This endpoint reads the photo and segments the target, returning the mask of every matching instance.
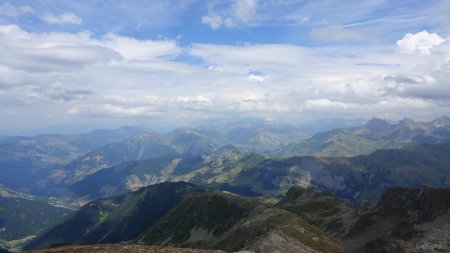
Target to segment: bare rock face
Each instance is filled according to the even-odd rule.
[[[391,238],[382,237],[368,243],[366,243],[365,248],[365,252],[368,253],[418,253],[423,252],[418,250],[413,247],[408,243],[404,241]]]
[[[258,208],[249,218],[243,221],[225,234],[215,247],[228,251],[247,250],[260,253],[283,252],[287,253],[306,252],[316,253],[320,252],[327,253],[346,253],[348,252],[340,241],[325,233],[319,229],[308,224],[298,216],[288,211],[276,208]]]
[[[47,249],[28,251],[30,253],[224,253],[223,251],[209,250],[196,249],[180,248],[169,247],[155,246],[133,245],[106,244],[105,244],[103,245],[94,245],[72,246],[67,246]]]
[[[437,217],[446,213],[450,207],[450,188],[435,188],[428,186],[423,186],[419,189],[392,188],[386,191],[379,203],[379,213],[386,217],[394,215],[401,216],[414,222],[420,223],[432,221]]]
[[[423,186],[419,189],[395,188],[387,190],[383,195],[376,208],[361,216],[345,236],[344,240],[347,246],[356,252],[437,252],[450,252],[450,188],[435,188],[428,186]]]

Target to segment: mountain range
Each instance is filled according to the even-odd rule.
[[[0,142],[0,183],[8,187],[30,193],[37,194],[44,194],[46,181],[52,171],[91,150],[98,148],[111,142],[116,142],[127,138],[141,131],[141,128],[133,127],[125,127],[113,130],[96,130],[86,134],[70,135],[40,135],[31,137],[17,136],[7,138]]]
[[[199,131],[204,131],[217,138],[223,143],[232,145],[246,151],[264,154],[270,154],[275,149],[281,147],[290,143],[294,143],[307,138],[311,135],[306,131],[311,130],[307,127],[303,126],[296,126],[289,124],[277,123],[279,122],[260,119],[244,119],[235,122],[223,123],[213,123],[199,127]]]
[[[10,188],[34,194],[50,196],[62,193],[65,186],[81,180],[85,177],[103,169],[118,165],[122,162],[155,158],[168,155],[172,155],[183,158],[211,154],[228,145],[232,145],[247,153],[256,153],[271,157],[314,156],[319,157],[347,157],[371,153],[380,149],[396,149],[404,147],[410,147],[424,143],[443,143],[450,140],[450,118],[442,117],[432,121],[423,123],[405,119],[396,124],[391,124],[384,120],[374,118],[362,126],[336,129],[316,134],[308,139],[300,129],[293,126],[258,120],[246,120],[224,125],[214,125],[197,129],[182,128],[163,134],[148,133],[141,128],[127,127],[114,130],[97,130],[87,134],[71,135],[43,135],[31,137],[10,137],[0,143],[0,172],[0,183]]]
[[[64,167],[53,172],[52,178],[57,178],[53,181],[66,185],[75,183],[85,177],[103,169],[114,166],[126,161],[141,160],[165,156],[177,156],[173,159],[182,159],[184,164],[189,159],[196,160],[198,156],[212,154],[233,142],[243,153],[252,153],[253,149],[248,146],[257,131],[256,127],[251,128],[252,124],[244,121],[239,125],[217,126],[214,133],[210,130],[199,130],[187,128],[178,129],[163,135],[150,134],[145,132],[141,133],[121,142],[109,144],[86,154],[72,161]],[[396,124],[390,124],[384,120],[374,118],[362,126],[339,129],[317,134],[312,137],[297,144],[292,143],[285,145],[278,143],[274,144],[275,149],[269,152],[266,150],[265,156],[274,157],[297,155],[323,157],[347,157],[368,154],[380,149],[395,149],[411,147],[425,143],[444,143],[450,140],[450,118],[442,117],[427,123],[420,123],[406,119]],[[270,131],[274,133],[282,129],[286,130],[285,138],[289,136],[291,132],[298,133],[293,127],[281,125],[271,128],[266,125],[262,124],[264,131]],[[158,182],[166,180],[158,177],[153,168],[153,173],[145,173],[149,176],[144,180],[141,176],[137,181],[151,181]],[[232,172],[222,174],[221,178],[230,177],[230,173],[236,173],[240,168],[234,168]],[[190,172],[201,169],[190,165]],[[243,140],[238,144],[233,138]],[[179,172],[177,176],[183,176]],[[221,184],[227,180],[223,179]]]
[[[442,238],[450,230],[448,217],[440,211],[426,220],[417,219],[418,210],[448,210],[444,197],[446,190],[434,190],[434,187],[450,187],[450,118],[442,117],[429,122],[417,122],[407,119],[394,123],[375,118],[361,125],[334,129],[309,136],[301,127],[264,120],[242,120],[234,123],[216,124],[195,128],[179,128],[163,134],[150,133],[141,127],[127,127],[111,130],[96,130],[87,134],[69,135],[43,135],[27,137],[4,137],[0,142],[0,238],[0,247],[16,249],[38,234],[29,244],[29,248],[66,244],[131,243],[138,248],[140,244],[162,244],[167,246],[215,249],[227,251],[250,250],[258,252],[290,251],[325,252],[392,252],[430,252],[433,244],[437,248],[447,250],[444,239],[432,244],[432,237]],[[400,209],[407,213],[406,220],[390,211],[382,211],[408,198]],[[396,200],[389,189],[405,187],[410,190],[396,190],[394,195],[403,196]],[[69,210],[60,206],[78,210],[65,217]],[[380,224],[388,230],[379,230]],[[437,200],[445,206],[435,204]]]
[[[369,154],[379,149],[396,149],[426,143],[439,143],[448,142],[450,137],[450,118],[444,116],[428,122],[419,122],[409,119],[404,119],[395,124],[390,124],[386,120],[375,118],[360,126],[345,128],[340,128],[318,133],[306,140],[289,144],[272,153],[277,156],[287,157],[303,155],[320,156],[352,156],[364,154]]]
[[[229,252],[244,250],[255,252],[436,252],[445,252],[449,249],[448,222],[450,207],[450,188],[435,188],[424,186],[418,189],[402,188],[393,188],[386,191],[377,205],[354,205],[337,199],[332,195],[322,189],[307,189],[294,186],[277,204],[268,204],[257,198],[243,197],[226,192],[199,187],[188,183],[180,182],[155,184],[127,194],[93,201],[84,206],[41,234],[26,245],[26,249],[40,248],[61,245],[109,244],[116,243],[171,246],[222,250]],[[312,226],[314,224],[323,229]]]
[[[186,158],[171,155],[145,160],[125,162],[114,167],[103,169],[67,187],[79,197],[90,199],[110,196],[127,191],[132,191],[144,186],[167,181],[183,181],[224,190],[249,196],[269,195],[276,196],[284,195],[291,186],[313,187],[320,187],[326,189],[339,197],[353,202],[363,200],[377,201],[385,189],[391,187],[420,187],[423,183],[439,187],[445,187],[450,185],[449,177],[450,171],[450,143],[444,144],[425,144],[418,146],[400,149],[379,150],[369,155],[363,155],[352,157],[313,157],[309,156],[286,158],[268,158],[258,154],[244,152],[230,146],[225,147],[212,154]]]
[[[29,137],[16,136],[7,138],[0,142],[0,170],[6,173],[0,173],[0,183],[13,189],[39,195],[53,195],[60,190],[60,185],[76,181],[103,168],[113,166],[125,161],[147,159],[167,155],[177,155],[185,157],[212,153],[225,145],[231,143],[254,150],[270,150],[295,140],[305,135],[298,129],[289,125],[281,125],[264,121],[247,120],[248,124],[244,128],[242,124],[227,125],[228,130],[215,131],[208,129],[179,128],[165,134],[150,133],[139,127],[126,127],[113,130],[96,130],[86,134],[70,135],[41,135]],[[239,136],[244,137],[243,131],[251,135],[238,142]],[[252,131],[257,131],[256,135]]]
[[[57,171],[57,173],[69,173],[65,178],[66,181],[76,181],[85,176],[107,167],[118,164],[125,161],[129,161],[146,159],[158,157],[166,155],[178,155],[186,157],[212,153],[219,149],[223,144],[211,137],[209,137],[200,132],[193,129],[184,128],[172,131],[165,135],[159,135],[143,132],[133,136],[121,142],[109,144],[86,154],[72,161],[62,169]]]

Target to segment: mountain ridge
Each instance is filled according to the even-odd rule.
[[[364,200],[376,201],[381,195],[385,188],[394,186],[415,187],[425,184],[441,187],[450,185],[448,178],[450,159],[450,143],[445,144],[424,144],[419,146],[400,149],[379,150],[369,155],[363,155],[352,157],[315,157],[269,158],[256,154],[242,152],[238,149],[229,147],[212,154],[187,158],[176,156],[169,156],[140,161],[125,163],[97,172],[74,184],[70,185],[69,189],[81,197],[87,195],[91,198],[106,196],[132,190],[132,185],[141,186],[166,181],[184,181],[204,186],[212,187],[248,196],[267,195],[277,196],[285,194],[291,186],[316,187],[322,187],[341,198],[353,201]]]
[[[300,249],[315,252],[347,252],[339,241],[320,230],[311,226],[296,215],[285,210],[267,206],[254,199],[238,196],[233,194],[205,188],[182,182],[175,183],[163,183],[146,187],[134,192],[121,195],[111,198],[101,199],[91,202],[39,236],[26,245],[24,249],[40,248],[63,244],[131,243],[160,244],[167,246],[177,246],[224,250],[228,251],[249,250],[254,250],[258,252],[270,252],[277,248],[286,252],[295,252]],[[267,243],[270,238],[278,240]],[[242,238],[243,233],[247,235],[246,239]]]
[[[396,149],[425,143],[436,144],[450,141],[450,118],[444,116],[428,122],[417,122],[407,118],[402,120],[395,124],[390,124],[385,120],[377,118],[373,118],[364,124],[359,126],[348,128],[340,128],[315,134],[310,138],[295,144],[290,144],[285,146],[278,150],[274,151],[274,155],[283,157],[287,157],[303,155],[326,156],[351,156],[369,154],[379,149]]]

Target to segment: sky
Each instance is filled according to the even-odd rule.
[[[34,133],[41,131],[71,131],[127,125],[142,125],[152,128],[175,127],[217,120],[254,117],[299,124],[323,118],[367,118],[376,117],[395,120],[407,117],[424,121],[450,113],[450,1],[446,0],[228,0],[121,0],[36,1],[14,0],[0,1],[0,134]]]

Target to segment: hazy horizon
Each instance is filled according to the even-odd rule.
[[[401,120],[410,119],[419,123],[424,123],[432,121],[442,117],[449,117],[445,115],[424,120],[416,119],[407,117],[397,120],[390,120],[373,116],[369,118],[328,118],[312,119],[311,121],[299,122],[292,122],[285,120],[250,117],[243,118],[213,119],[206,121],[191,122],[184,124],[183,123],[171,125],[163,124],[136,124],[114,125],[98,125],[100,126],[70,124],[62,125],[48,126],[44,128],[36,128],[25,131],[18,131],[4,132],[0,133],[0,137],[25,136],[32,136],[50,134],[75,135],[88,133],[97,130],[112,130],[129,127],[134,128],[142,128],[144,131],[157,134],[165,134],[178,129],[186,128],[199,129],[210,129],[214,130],[214,126],[226,126],[230,124],[238,124],[242,122],[253,122],[253,127],[257,127],[259,122],[275,126],[288,125],[295,127],[306,134],[311,135],[321,132],[325,132],[333,129],[360,126],[375,118],[385,120],[390,124],[398,124]]]

